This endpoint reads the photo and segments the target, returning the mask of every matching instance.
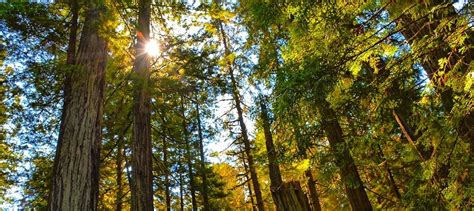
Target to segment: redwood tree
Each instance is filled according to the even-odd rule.
[[[98,199],[99,161],[99,153],[101,138],[101,124],[103,97],[105,85],[105,71],[107,55],[107,44],[102,35],[99,34],[99,27],[104,19],[105,8],[96,2],[87,4],[87,11],[75,64],[76,66],[67,76],[65,82],[65,98],[60,132],[55,159],[49,205],[49,210],[96,210]],[[73,22],[68,53],[68,64],[73,63],[74,59],[69,57],[74,54],[75,31],[77,26]],[[77,4],[76,8],[72,10],[77,12]],[[77,17],[77,14],[72,16]]]
[[[152,155],[151,130],[150,116],[151,116],[149,84],[150,76],[150,57],[146,54],[145,47],[149,40],[150,34],[151,0],[141,0],[139,4],[137,34],[137,42],[135,48],[135,59],[133,69],[135,74],[134,81],[133,129],[132,152],[132,183],[131,187],[132,203],[132,210],[142,211],[143,210],[153,210],[153,194]]]

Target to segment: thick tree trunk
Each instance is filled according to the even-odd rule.
[[[228,71],[231,80],[232,94],[233,98],[236,108],[238,116],[238,120],[241,130],[242,139],[243,139],[244,148],[248,162],[248,165],[252,182],[254,189],[258,210],[263,211],[264,209],[264,205],[260,187],[258,180],[257,174],[255,169],[253,157],[249,138],[243,115],[243,110],[241,106],[241,101],[236,80],[234,74],[231,62],[227,61],[226,67]],[[222,37],[222,40],[225,51],[225,56],[230,55],[230,50],[227,41],[227,37],[224,31],[222,23],[220,23],[220,29]]]
[[[133,121],[134,125],[132,145],[132,184],[131,188],[132,198],[132,210],[139,211],[149,211],[154,209],[153,202],[153,186],[152,163],[151,125],[150,120],[151,113],[150,102],[149,82],[150,78],[150,59],[145,51],[145,47],[150,37],[151,0],[141,0],[139,3],[139,9],[137,35],[138,41],[135,48],[135,59],[133,69],[135,73],[134,90],[134,103],[133,107],[134,114]]]
[[[202,127],[199,103],[196,101],[197,122],[198,129],[199,143],[199,147],[200,159],[201,169],[202,185],[203,205],[203,209],[204,211],[208,211],[210,210],[209,203],[208,191],[207,176],[206,163],[205,158],[203,138]]]
[[[181,113],[183,120],[182,124],[183,130],[183,135],[186,151],[186,161],[188,168],[189,183],[189,187],[191,194],[192,210],[197,210],[197,205],[195,192],[194,175],[192,161],[193,154],[192,151],[189,137],[188,132],[188,126],[186,122],[185,110],[184,103],[184,99],[185,98],[181,97]]]
[[[282,183],[278,190],[272,193],[275,195],[275,200],[277,200],[276,204],[282,207],[277,207],[277,210],[282,211],[307,211],[311,210],[306,194],[303,191],[299,182],[297,181],[286,182]]]
[[[318,109],[320,112],[322,120],[322,125],[328,139],[331,149],[335,156],[336,160],[336,164],[340,169],[341,179],[345,187],[345,190],[349,200],[352,210],[372,210],[371,204],[365,191],[363,183],[360,177],[352,157],[343,138],[343,132],[338,122],[336,112],[330,108],[330,104],[323,100],[323,104],[318,104]]]
[[[318,193],[317,192],[315,179],[314,181],[312,173],[310,169],[309,169],[305,171],[305,175],[307,178],[307,185],[310,193],[311,203],[311,207],[313,211],[321,211],[321,207]]]
[[[103,19],[104,8],[93,8],[88,10],[82,33],[76,61],[77,69],[68,74],[70,80],[65,84],[69,87],[65,102],[62,119],[61,130],[56,153],[52,184],[49,202],[49,210],[97,210],[98,190],[101,132],[101,124],[103,97],[105,85],[105,72],[107,53],[107,44],[99,34],[98,29]]]

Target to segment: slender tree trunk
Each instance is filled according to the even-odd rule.
[[[186,160],[188,168],[188,172],[190,189],[191,194],[192,210],[197,210],[197,205],[195,193],[194,175],[192,161],[192,153],[190,145],[191,145],[190,142],[186,120],[184,103],[184,99],[185,98],[181,97],[181,113],[183,120],[182,124],[183,130],[184,140],[186,151]]]
[[[184,193],[183,182],[184,184],[182,173],[179,173],[179,179],[180,201],[180,205],[181,211],[184,211]],[[182,167],[180,164],[180,169],[182,169]]]
[[[209,203],[208,191],[207,176],[206,163],[205,158],[203,138],[202,127],[199,103],[200,102],[196,101],[197,123],[198,128],[199,144],[200,161],[201,167],[202,186],[203,204],[203,209],[204,211],[208,211],[210,210]]]
[[[392,114],[397,123],[402,131],[405,137],[413,147],[414,149],[417,153],[421,161],[426,161],[424,160],[429,159],[431,153],[429,152],[432,150],[427,150],[422,152],[419,150],[418,149],[416,144],[417,138],[414,134],[411,129],[401,116],[394,110],[392,110]]]
[[[145,47],[150,37],[151,0],[139,0],[139,7],[137,37],[138,41],[135,48],[135,59],[133,69],[135,73],[134,90],[133,121],[134,125],[132,145],[132,185],[131,189],[132,197],[132,210],[139,211],[150,211],[154,209],[153,202],[153,186],[152,163],[151,125],[150,120],[151,113],[150,102],[149,82],[150,78],[150,59],[145,51]]]
[[[336,158],[336,164],[340,169],[341,179],[345,187],[345,190],[351,206],[353,210],[372,210],[372,207],[364,187],[362,180],[361,180],[353,159],[343,137],[343,132],[338,122],[336,112],[330,108],[329,103],[323,100],[322,104],[318,104],[318,109],[320,112],[322,119],[322,125],[328,139],[331,148]]]
[[[117,172],[116,179],[117,185],[116,204],[116,211],[121,211],[123,207],[123,204],[122,199],[124,195],[123,187],[124,189],[124,187],[122,179],[123,177],[123,137],[121,137],[118,141],[117,155],[116,162],[116,174]]]
[[[245,161],[245,155],[243,152],[242,156],[242,160],[244,168],[245,175],[244,173],[246,184],[247,182],[247,187],[251,204],[252,208],[253,211],[256,211],[257,209],[257,207],[254,200],[253,195],[254,197],[251,185],[249,176],[248,176],[247,172],[249,172],[248,166],[246,162]]]
[[[300,182],[295,181],[287,182],[283,183],[279,166],[278,166],[276,153],[271,132],[271,127],[267,109],[266,105],[263,99],[260,101],[261,113],[261,117],[263,125],[266,146],[269,165],[269,170],[271,185],[270,183],[270,188],[272,196],[275,206],[278,210],[292,210],[296,211],[303,210],[310,210],[310,208],[307,197],[303,192],[299,183]]]
[[[168,164],[168,150],[166,138],[163,134],[163,159],[163,160],[165,168],[165,194],[166,206],[166,210],[169,211],[171,210],[171,205],[170,186],[170,181],[169,177],[170,172]],[[162,133],[164,134],[166,133]]]
[[[257,175],[254,164],[253,156],[251,152],[251,147],[246,126],[244,121],[243,114],[243,110],[241,106],[241,101],[236,80],[234,74],[231,62],[227,61],[226,67],[229,73],[231,80],[232,94],[235,104],[238,116],[238,119],[241,130],[241,133],[244,145],[244,149],[246,153],[252,182],[253,185],[257,203],[257,206],[260,211],[264,211],[264,205],[259,183]],[[222,23],[220,23],[220,30],[221,32],[223,45],[225,50],[225,54],[226,58],[230,54],[230,50],[227,41],[227,37],[224,31]]]
[[[391,185],[392,190],[399,201],[400,199],[401,201],[401,195],[398,189],[398,186],[397,186],[391,170],[387,160],[384,155],[383,151],[380,145],[378,144],[379,153],[381,157],[384,161],[384,165],[387,171],[387,176],[390,182],[390,187]]]
[[[55,160],[49,203],[49,210],[96,210],[98,201],[98,190],[101,132],[101,124],[103,97],[105,85],[105,70],[107,54],[107,44],[99,34],[98,29],[103,19],[104,8],[90,8],[88,10],[82,33],[76,61],[77,68],[66,77],[70,77],[66,83],[69,88],[66,95],[65,105],[63,112],[61,128]]]
[[[310,194],[311,202],[311,206],[313,211],[320,211],[322,210],[321,207],[318,193],[317,192],[315,179],[314,181],[312,173],[310,169],[309,169],[305,171],[305,175],[307,178],[307,184]]]

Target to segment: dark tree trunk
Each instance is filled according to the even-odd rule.
[[[166,138],[163,134],[163,160],[165,171],[165,194],[166,206],[166,210],[169,211],[171,210],[171,205],[170,186],[170,180],[169,176],[170,172],[168,162],[168,150]]]
[[[270,187],[271,192],[274,203],[277,210],[310,210],[310,208],[307,197],[303,192],[300,186],[299,182],[295,181],[283,183],[281,175],[280,169],[277,162],[277,156],[274,145],[271,130],[271,126],[266,105],[263,98],[260,103],[261,111],[261,117],[263,125],[266,147],[269,165],[269,171],[271,184]]]
[[[181,211],[184,211],[184,193],[183,182],[184,184],[182,173],[179,173],[179,180],[180,196],[180,205]],[[182,169],[182,167],[180,164],[180,169]]]
[[[61,129],[56,154],[49,203],[49,210],[97,210],[98,194],[99,166],[100,156],[99,152],[101,139],[101,124],[103,97],[105,85],[105,70],[107,54],[107,44],[99,34],[98,29],[103,19],[102,15],[106,8],[92,8],[88,10],[82,33],[76,61],[77,69],[68,74],[67,91],[62,117]]]
[[[307,178],[307,185],[310,193],[311,203],[311,207],[313,211],[322,211],[319,199],[319,195],[318,195],[316,187],[316,183],[313,177],[312,173],[310,169],[309,169],[305,171],[305,175]]]
[[[238,120],[241,130],[242,139],[243,139],[244,148],[248,162],[248,165],[252,182],[254,189],[258,210],[263,211],[264,209],[264,205],[259,183],[257,175],[255,168],[254,163],[250,142],[248,135],[247,129],[244,121],[242,105],[239,92],[237,83],[234,74],[231,62],[227,61],[226,67],[228,71],[231,81],[232,94],[233,98],[236,108],[238,116]],[[230,55],[230,50],[227,41],[227,37],[224,31],[222,23],[220,23],[220,31],[222,36],[222,40],[225,51],[225,56]]]
[[[195,193],[194,175],[192,161],[193,154],[192,152],[188,131],[185,113],[184,100],[183,96],[182,98],[181,96],[181,113],[183,120],[182,125],[184,140],[186,151],[186,161],[188,168],[189,183],[191,195],[192,209],[193,210],[197,210],[197,205]]]
[[[123,141],[124,141],[122,136],[118,141],[117,147],[116,170],[117,193],[116,196],[116,211],[121,211],[123,207],[123,203],[122,199],[124,195],[124,187],[122,179],[123,177]]]
[[[208,188],[207,179],[207,171],[206,167],[205,158],[203,138],[201,118],[200,111],[199,102],[196,101],[197,122],[198,129],[199,143],[199,147],[200,159],[201,169],[202,185],[203,205],[203,209],[204,211],[208,211],[210,210],[209,205]]]
[[[258,210],[257,209],[253,196],[254,197],[251,185],[249,176],[248,176],[247,172],[249,172],[248,166],[246,162],[245,161],[245,155],[243,152],[242,156],[242,160],[244,168],[245,175],[244,173],[244,175],[247,186],[247,187],[249,194],[250,201],[252,206],[252,210],[254,211]]]
[[[338,122],[336,112],[330,108],[329,102],[323,101],[323,103],[318,105],[318,109],[320,112],[322,120],[322,125],[328,139],[331,149],[335,156],[336,160],[336,164],[340,169],[341,179],[345,187],[345,190],[351,206],[353,210],[372,210],[371,204],[365,191],[363,183],[360,177],[352,157],[343,138],[343,132]]]
[[[311,210],[306,194],[303,191],[299,182],[297,181],[292,181],[288,182],[285,182],[281,184],[278,191],[274,191],[275,199],[277,200],[276,204],[283,207],[277,207],[277,210],[282,211],[307,211]]]
[[[135,74],[134,89],[133,121],[134,125],[132,145],[132,184],[131,188],[132,202],[132,210],[139,211],[150,211],[154,209],[153,202],[153,186],[152,163],[151,125],[150,120],[151,113],[150,102],[149,82],[150,78],[150,59],[145,51],[145,47],[150,37],[151,0],[141,0],[139,3],[139,9],[137,31],[137,37],[138,41],[135,48],[135,59],[133,69]]]

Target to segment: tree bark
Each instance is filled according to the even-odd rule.
[[[105,87],[105,71],[107,55],[107,45],[104,39],[99,35],[98,28],[102,21],[105,8],[89,8],[87,14],[82,33],[76,61],[77,69],[68,74],[66,93],[65,105],[63,109],[62,120],[55,160],[49,203],[49,210],[96,210],[98,201],[98,190],[101,132],[101,122],[103,102],[103,95]],[[68,52],[72,54],[73,49]]]
[[[168,164],[168,150],[166,138],[163,134],[163,161],[165,169],[165,196],[166,206],[166,210],[169,211],[171,210],[171,205],[170,186],[170,180],[169,176],[170,172]]]
[[[345,187],[345,190],[349,200],[352,210],[372,210],[372,207],[364,187],[362,180],[361,180],[353,159],[343,137],[343,132],[338,122],[336,112],[330,108],[329,102],[323,100],[322,104],[318,104],[318,109],[320,112],[322,120],[322,126],[328,139],[331,149],[335,156],[336,160],[336,164],[340,169],[341,179]]]
[[[116,204],[116,211],[121,211],[123,207],[123,203],[122,199],[124,195],[124,187],[122,179],[123,177],[123,140],[123,135],[118,141],[117,155],[116,162],[116,179],[117,185]]]
[[[322,211],[320,203],[319,196],[316,189],[316,184],[313,178],[312,171],[309,169],[305,171],[305,175],[307,178],[307,184],[310,194],[311,202],[311,206],[313,211]]]
[[[203,209],[204,211],[208,211],[210,210],[209,203],[208,190],[207,177],[207,173],[204,149],[202,127],[199,103],[196,100],[197,125],[198,126],[199,146],[200,159],[201,169],[202,185],[203,205]]]
[[[133,69],[135,74],[134,89],[134,103],[133,108],[134,114],[133,121],[134,125],[132,147],[132,184],[131,188],[132,202],[132,210],[139,211],[150,211],[154,209],[153,202],[153,186],[152,163],[151,123],[150,118],[151,115],[149,85],[150,75],[150,59],[145,51],[145,47],[150,37],[151,0],[140,0],[139,5],[137,36],[138,41],[135,47],[135,59]]]
[[[269,167],[270,181],[271,181],[270,188],[272,196],[275,206],[278,210],[310,210],[310,208],[307,197],[302,190],[299,182],[295,181],[287,182],[283,183],[279,166],[277,162],[277,156],[273,141],[271,130],[271,126],[266,105],[263,99],[260,101],[262,126],[263,126]]]
[[[263,211],[264,209],[264,205],[260,187],[258,180],[257,174],[255,169],[253,157],[251,150],[250,140],[249,139],[247,129],[244,121],[243,114],[243,110],[241,106],[241,101],[236,80],[234,74],[231,62],[227,60],[226,67],[228,71],[231,81],[232,94],[233,98],[236,108],[238,116],[238,121],[241,129],[241,133],[244,145],[244,148],[248,162],[248,165],[252,182],[254,189],[258,210]],[[225,57],[230,56],[230,50],[227,41],[227,37],[224,31],[223,26],[221,21],[220,24],[220,31],[222,36],[222,40],[225,51]]]

